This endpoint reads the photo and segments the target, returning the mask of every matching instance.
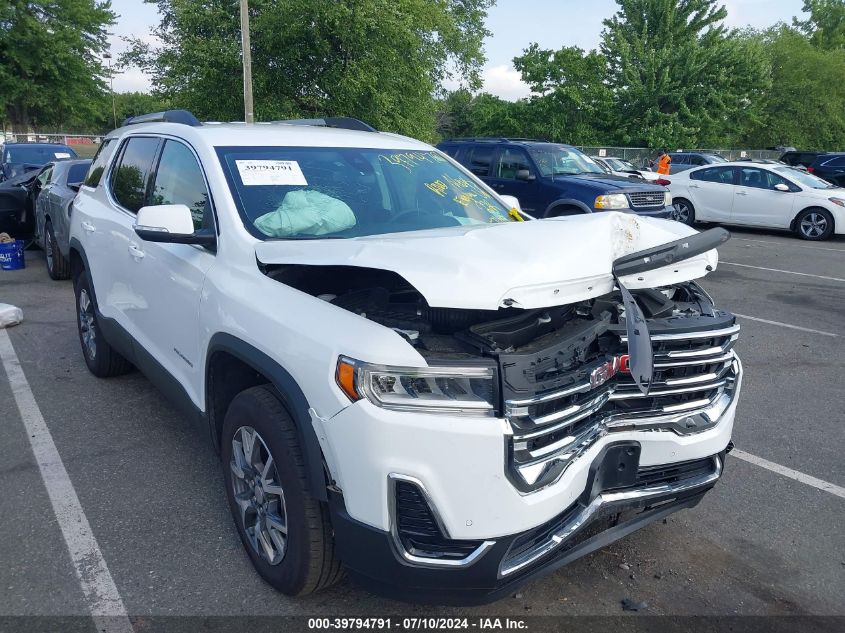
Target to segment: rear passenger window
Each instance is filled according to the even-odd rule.
[[[151,197],[149,205],[182,204],[188,206],[191,211],[195,229],[213,228],[208,192],[202,172],[196,158],[188,147],[176,141],[170,140],[165,142],[156,173]]]
[[[470,150],[468,158],[467,165],[472,173],[478,176],[484,177],[488,176],[492,159],[494,148],[490,146],[476,146]]]
[[[506,179],[516,179],[518,172],[522,170],[530,170],[530,166],[527,155],[522,150],[506,149],[501,152],[498,162],[495,175],[499,178]]]
[[[111,181],[112,193],[119,204],[135,214],[145,203],[146,186],[153,162],[159,143],[159,139],[148,137],[131,137],[124,146],[123,151],[113,172]]]
[[[83,182],[84,185],[96,188],[99,183],[107,162],[110,152],[106,151],[109,146],[113,143],[113,139],[105,139],[102,143],[97,151]]]
[[[714,168],[702,169],[694,171],[690,175],[690,179],[723,184],[733,184],[733,168],[729,167],[716,167]]]

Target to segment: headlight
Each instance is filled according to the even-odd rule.
[[[664,206],[671,206],[672,204],[672,196],[671,192],[667,191],[664,195]]]
[[[337,366],[336,380],[342,391],[353,401],[365,398],[375,405],[387,409],[402,411],[466,415],[493,416],[495,412],[495,368],[479,366],[402,367],[371,364],[340,356]]]
[[[607,194],[598,196],[595,201],[594,207],[598,209],[627,209],[629,206],[627,198],[624,194]]]
[[[829,201],[841,207],[845,207],[845,200],[841,199],[842,198],[831,197],[830,199],[829,197]]]

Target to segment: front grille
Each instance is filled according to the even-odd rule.
[[[510,472],[515,485],[525,491],[535,490],[556,480],[568,465],[604,434],[615,430],[642,429],[668,429],[683,434],[699,432],[715,424],[732,396],[740,368],[732,347],[738,336],[739,325],[704,331],[657,333],[651,335],[654,361],[653,381],[648,395],[643,395],[629,374],[618,374],[596,389],[587,380],[566,388],[520,400],[506,400],[506,411],[514,432],[510,441]],[[623,334],[619,339],[623,349],[628,341]]]
[[[631,192],[627,194],[630,201],[631,207],[637,209],[663,207],[665,202],[665,194],[661,191],[648,191],[644,192]]]
[[[469,556],[482,545],[482,541],[468,540],[453,540],[446,538],[423,494],[415,484],[405,481],[398,481],[395,486],[396,504],[396,525],[398,536],[405,551],[412,555],[431,559],[450,560],[460,560]]]

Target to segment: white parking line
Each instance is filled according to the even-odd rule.
[[[110,633],[131,633],[133,629],[124,604],[110,573],[52,437],[34,397],[6,330],[0,328],[0,358],[28,436],[32,451],[37,463],[56,518],[62,533],[89,610],[98,630]]]
[[[833,277],[818,275],[785,270],[762,267],[745,264],[724,261],[720,261],[718,265],[729,265],[749,268],[781,273],[803,276],[840,282],[845,282],[845,279]]]
[[[845,249],[841,249],[825,247],[809,246],[809,245],[793,243],[788,241],[779,242],[764,240],[758,240],[746,238],[741,238],[732,236],[731,241],[735,240],[752,242],[764,244],[770,244],[780,246],[785,245],[791,247],[808,249],[829,251],[845,253]]]
[[[845,488],[839,486],[834,484],[811,476],[806,474],[745,452],[736,448],[731,451],[730,455],[763,468],[842,498],[845,499]]]
[[[839,337],[839,334],[822,331],[784,323],[741,314],[734,312],[733,314],[741,318],[777,326],[793,329],[810,333],[833,337]]]

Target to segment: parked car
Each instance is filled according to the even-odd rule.
[[[629,161],[614,157],[606,157],[590,156],[607,173],[623,177],[639,179],[654,182],[661,179],[660,175],[653,171],[637,167]]]
[[[845,153],[831,153],[819,156],[808,168],[808,172],[831,183],[841,187],[845,186]]]
[[[743,161],[690,170],[674,177],[669,187],[673,195],[676,220],[691,225],[696,221],[787,229],[808,240],[824,240],[835,234],[845,234],[845,190],[811,174],[786,165],[749,164]]]
[[[3,145],[2,156],[0,160],[0,182],[23,174],[28,171],[38,169],[51,162],[61,160],[78,158],[76,152],[67,145],[50,143],[7,143]]]
[[[41,172],[37,178],[40,190],[35,200],[35,239],[46,253],[47,272],[53,280],[66,279],[70,276],[69,259],[69,223],[72,203],[91,164],[92,160],[68,160],[48,164]]]
[[[588,156],[571,146],[534,140],[478,138],[447,140],[436,147],[453,158],[499,193],[513,196],[518,199],[522,210],[538,218],[554,217],[611,210],[618,210],[653,217],[667,217],[671,211],[671,200],[668,191],[663,187],[608,174]]]
[[[35,203],[39,193],[41,184],[37,179],[44,169],[34,169],[0,182],[0,232],[4,232],[14,237],[28,242],[33,238],[35,231]]]
[[[290,596],[306,594],[336,582],[342,564],[378,591],[408,599],[451,602],[489,600],[681,508],[693,507],[719,479],[730,442],[742,375],[733,347],[740,325],[693,280],[705,275],[719,263],[715,248],[729,236],[722,228],[699,233],[679,223],[614,212],[536,221],[522,216],[484,182],[428,145],[344,118],[256,125],[202,124],[183,111],[150,116],[109,133],[74,202],[70,243],[80,342],[85,363],[95,376],[115,376],[136,366],[202,424],[220,452],[227,499],[239,536],[256,570],[271,585]],[[140,489],[135,503],[151,503],[163,491]],[[562,149],[544,148],[557,161]]]
[[[723,163],[727,162],[725,158],[717,154],[710,153],[690,152],[670,152],[669,155],[671,159],[670,174],[675,174],[699,166]]]
[[[779,160],[783,163],[795,167],[800,166],[806,168],[813,164],[818,157],[824,154],[824,152],[810,151],[804,151],[790,150],[792,151],[787,151],[781,155]]]

